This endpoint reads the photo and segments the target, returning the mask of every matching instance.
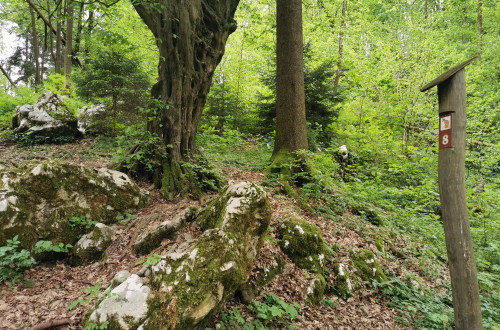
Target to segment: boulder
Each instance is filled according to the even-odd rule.
[[[77,119],[71,112],[63,101],[62,96],[49,92],[42,95],[39,100],[35,105],[24,105],[16,107],[11,123],[11,127],[15,133],[32,137],[38,137],[47,139],[68,138],[74,138],[79,136],[80,134],[77,128]]]
[[[0,168],[0,246],[5,245],[6,240],[18,235],[22,248],[31,249],[38,240],[50,240],[54,243],[74,244],[88,229],[80,223],[81,219],[85,220],[111,224],[117,221],[117,217],[142,207],[148,201],[148,193],[142,190],[124,173],[103,168],[97,169],[55,160],[48,161],[29,161],[21,164],[17,167],[4,166]],[[71,222],[76,218],[79,222]]]
[[[110,244],[114,235],[115,229],[111,227],[101,223],[97,223],[94,228],[91,232],[86,234],[77,242],[73,248],[73,252],[74,262],[78,264],[81,263],[88,263],[100,259],[107,248]]]
[[[325,250],[325,246],[322,234],[321,229],[315,225],[295,217],[292,217],[284,222],[279,229],[280,245],[283,252],[298,266],[304,269],[322,274],[324,269]]]
[[[191,329],[202,328],[210,318],[221,310],[225,302],[233,296],[238,288],[247,281],[264,239],[271,217],[270,204],[266,193],[260,186],[247,182],[231,184],[212,202],[200,210],[195,218],[206,229],[200,237],[190,243],[174,247],[155,264],[150,266],[148,289],[152,294],[141,302],[135,302],[125,298],[134,293],[139,285],[132,286],[132,291],[120,291],[121,300],[111,296],[104,299],[90,317],[89,322],[101,324],[107,320],[113,329],[151,329]],[[142,313],[116,314],[117,310],[132,310],[137,303],[143,311],[144,301],[147,301],[147,311]],[[147,291],[142,285],[141,290]]]
[[[98,105],[85,106],[78,110],[77,119],[78,117],[78,130],[83,134],[88,134],[103,133],[104,129],[104,123],[102,122],[106,116],[106,110],[105,106],[101,104],[96,104]]]
[[[383,282],[387,281],[387,278],[383,271],[381,266],[379,262],[372,251],[364,249],[360,249],[360,250],[351,254],[351,259],[354,266],[358,274],[362,279],[363,281],[370,282],[374,280],[378,282]]]
[[[186,224],[188,220],[192,219],[197,208],[189,208],[181,214],[172,220],[168,220],[163,222],[158,226],[145,232],[138,236],[135,242],[133,247],[135,252],[137,256],[141,256],[147,254],[156,248],[160,246],[162,240],[165,238],[173,239],[176,235],[179,230]]]
[[[123,282],[113,289],[99,305],[97,309],[92,312],[89,318],[89,322],[101,324],[106,322],[110,322],[107,328],[112,329],[136,329],[146,318],[149,312],[148,299],[152,298],[151,289],[143,283],[143,279],[134,274],[125,279]]]
[[[309,285],[305,290],[305,300],[308,305],[316,305],[320,303],[323,298],[326,286],[326,282],[323,276],[319,274],[315,274],[309,281]]]
[[[334,265],[335,283],[334,290],[336,295],[344,299],[345,300],[352,296],[354,292],[355,288],[355,282],[353,285],[353,279],[351,279],[350,273],[346,266],[346,265],[339,263]]]

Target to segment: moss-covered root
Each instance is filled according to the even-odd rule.
[[[379,262],[375,257],[374,252],[364,249],[362,249],[357,252],[351,253],[351,260],[359,275],[363,280],[363,281],[370,282],[372,281],[383,282],[387,281],[387,278],[383,271],[381,266]]]
[[[185,196],[190,196],[194,198],[200,197],[203,192],[212,191],[218,191],[222,186],[224,182],[221,176],[209,162],[204,157],[191,157],[188,161],[179,163],[168,161],[164,163],[160,181],[161,185],[161,190],[165,198],[171,199],[178,195]]]
[[[280,244],[282,250],[296,265],[304,269],[322,274],[324,270],[325,248],[324,242],[320,228],[313,224],[295,217],[291,217],[280,226],[279,233],[281,239]]]

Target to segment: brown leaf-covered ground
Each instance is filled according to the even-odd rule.
[[[118,271],[125,269],[131,272],[137,272],[141,267],[131,248],[135,237],[142,231],[162,221],[170,219],[189,206],[199,206],[214,196],[208,195],[199,200],[182,199],[172,203],[166,202],[150,184],[140,182],[142,188],[149,190],[153,201],[135,214],[136,218],[118,226],[113,242],[102,261],[86,266],[70,267],[61,262],[49,264],[39,264],[25,272],[24,280],[19,280],[14,287],[9,283],[0,284],[0,329],[30,329],[45,322],[58,321],[65,323],[56,329],[81,329],[82,320],[95,301],[95,297],[69,311],[68,306],[76,300],[88,298],[88,294],[80,290],[100,284],[104,289]],[[385,304],[389,299],[375,290],[362,289],[346,301],[328,292],[327,296],[335,307],[305,305],[303,293],[308,284],[307,274],[295,266],[282,253],[276,244],[266,243],[255,268],[255,272],[262,271],[275,254],[280,254],[287,262],[284,273],[273,280],[262,289],[260,293],[273,292],[288,303],[297,302],[301,304],[300,317],[294,325],[297,329],[397,329],[404,327],[396,322],[396,312]],[[301,209],[296,201],[283,195],[279,188],[268,189],[273,213],[271,236],[275,233],[279,222],[291,215],[297,215],[319,226],[328,244],[339,246],[337,259],[346,261],[351,248],[362,247],[376,251],[373,240],[368,237],[371,225],[367,223],[366,230],[361,230],[352,223],[352,215],[346,213],[336,222],[312,215]],[[31,159],[59,158],[96,167],[109,166],[112,162],[109,153],[96,148],[93,139],[84,139],[71,144],[59,145],[24,146],[0,141],[0,161],[19,162]],[[223,166],[221,170],[228,180],[262,182],[264,176],[260,173],[248,172],[235,167]],[[418,270],[418,266],[407,262],[403,268],[398,260],[383,261],[384,268],[400,276],[406,269]],[[249,309],[235,298],[226,304],[225,310],[230,311],[235,307],[245,316],[250,316]],[[177,237],[178,242],[197,236],[200,232],[196,227],[186,227]],[[152,253],[161,253],[175,242],[165,240],[160,248]],[[391,243],[404,250],[405,241],[396,239]],[[220,321],[220,316],[214,318],[210,325],[215,328]]]

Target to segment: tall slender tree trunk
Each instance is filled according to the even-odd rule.
[[[36,87],[40,85],[42,81],[40,63],[40,49],[37,30],[36,27],[36,20],[34,10],[30,7],[32,29],[33,45],[32,43],[33,49],[34,58],[35,66],[35,85]]]
[[[57,14],[56,17],[57,21],[56,36],[56,46],[55,61],[54,65],[56,74],[61,74],[62,70],[62,65],[63,65],[62,61],[63,59],[62,52],[62,45],[63,41],[62,36],[62,5],[60,4],[57,10]]]
[[[195,190],[195,182],[186,182],[185,168],[180,163],[190,159],[190,153],[196,152],[196,136],[198,125],[210,87],[213,74],[224,53],[227,38],[236,28],[236,23],[233,19],[239,0],[159,0],[160,6],[154,8],[143,2],[133,2],[134,7],[156,38],[160,56],[158,71],[159,79],[152,89],[151,95],[156,100],[153,105],[156,116],[148,122],[148,130],[158,136],[161,142],[161,149],[156,158],[163,166],[156,168],[153,178],[156,185],[161,186],[165,195],[170,197],[180,192]]]
[[[342,74],[343,66],[343,50],[344,32],[345,26],[346,12],[347,0],[342,1],[342,15],[339,33],[339,49],[338,53],[339,57],[337,65],[337,70],[335,75],[334,86],[335,93],[336,93],[339,85],[340,78]]]
[[[283,151],[288,152],[292,152],[303,149],[308,149],[307,128],[305,110],[304,69],[303,56],[302,6],[301,0],[277,0],[277,65],[276,88],[276,135],[273,154],[274,156]]]
[[[72,49],[73,41],[73,28],[74,18],[73,20],[74,9],[72,1],[68,0],[67,3],[67,8],[66,13],[67,17],[66,24],[66,42],[64,62],[65,88],[70,88],[71,84],[71,75],[73,52],[73,47]]]
[[[478,0],[477,12],[478,30],[478,47],[477,54],[481,59],[482,51],[482,41],[483,29],[482,22],[483,24],[482,9],[482,0]]]
[[[81,41],[83,28],[83,18],[85,7],[85,3],[81,2],[80,4],[79,2],[79,7],[77,19],[77,25],[75,35],[75,40],[73,50],[76,55],[80,52]]]

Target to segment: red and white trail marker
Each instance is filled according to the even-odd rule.
[[[439,149],[452,148],[452,113],[447,113],[449,114],[444,114],[439,116]]]

